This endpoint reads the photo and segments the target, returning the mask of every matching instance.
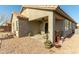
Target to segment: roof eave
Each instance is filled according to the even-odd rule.
[[[69,20],[77,24],[77,22],[76,22],[65,12],[57,5],[23,5],[22,8],[28,8],[37,9],[46,10],[55,11],[63,16]],[[22,11],[21,10],[21,12],[22,12]]]
[[[59,13],[63,16],[67,18],[69,20],[75,23],[76,24],[78,23],[76,22],[65,12],[58,6],[56,10],[55,11]]]

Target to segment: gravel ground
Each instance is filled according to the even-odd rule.
[[[79,34],[75,34],[70,38],[66,38],[64,42],[63,41],[63,46],[60,48],[55,48],[55,47],[51,49],[51,51],[55,51],[55,53],[56,53],[60,54],[58,53],[63,54],[72,54],[70,53],[74,54],[77,53],[75,54],[79,53]]]
[[[18,38],[14,38],[2,40],[0,51],[0,53],[5,54],[56,54],[54,53],[58,54],[62,54],[63,52],[63,54],[68,53],[66,54],[75,53],[79,53],[79,44],[78,46],[79,42],[79,35],[75,35],[77,34],[74,35],[70,38],[66,38],[64,42],[63,41],[63,46],[61,48],[57,48],[53,47],[54,48],[48,49],[44,48],[43,42],[38,39],[35,39],[26,37]]]
[[[24,38],[14,38],[10,39],[2,40],[1,48],[0,49],[0,53],[9,53],[7,54],[12,53],[28,53],[26,54],[34,53],[47,53],[49,51],[45,49],[42,42],[38,41],[40,40],[30,38],[30,39],[26,37],[22,37]],[[44,52],[42,52],[42,51],[43,51]]]

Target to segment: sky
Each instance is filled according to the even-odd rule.
[[[11,20],[11,16],[13,12],[20,12],[22,7],[20,6],[22,5],[0,5],[0,25],[1,25],[7,21],[5,20]]]
[[[72,17],[70,18],[73,18],[78,24],[79,22],[79,5],[60,5],[61,8],[70,16]]]
[[[6,20],[10,20],[11,18],[12,13],[15,12],[20,12],[22,7],[20,6],[22,5],[0,5],[0,25],[6,22]],[[70,16],[78,23],[79,23],[79,5],[59,5],[61,8],[62,9]]]

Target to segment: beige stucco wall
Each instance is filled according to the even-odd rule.
[[[13,14],[12,23],[12,32],[16,31],[16,26],[15,28],[16,23],[15,23],[17,19]]]
[[[45,34],[45,22],[43,20],[41,24],[40,23],[41,34]]]
[[[49,13],[48,22],[48,38],[53,44],[55,40],[55,13],[53,11],[50,15]]]
[[[15,33],[18,38],[19,35],[19,31],[17,31],[16,26],[16,20],[18,23],[18,18],[14,15],[13,14],[12,23],[12,32],[14,35]]]
[[[64,19],[63,21],[63,19],[61,20],[56,20],[55,23],[55,31],[59,31],[61,34],[62,37],[65,29]]]
[[[40,25],[41,27],[41,22],[37,21],[34,21],[30,22],[30,31],[31,31],[33,35],[40,34],[41,33],[41,29]]]
[[[65,23],[67,19],[62,19],[64,20],[59,21],[61,20],[57,21],[59,20],[54,21],[56,22],[56,28],[55,26],[56,29],[54,30],[59,31],[64,31],[62,33],[63,35],[61,36],[65,37],[70,36],[68,35],[72,34],[72,30],[75,30],[75,23],[72,23],[70,20],[69,23],[70,21],[71,23],[67,29],[64,27],[68,24],[65,24]]]
[[[76,25],[77,29],[79,29],[79,23]]]
[[[75,31],[76,26],[75,22],[74,24],[73,22],[72,27]]]
[[[72,35],[72,30],[76,30],[75,29],[76,24],[71,21],[68,21],[72,23],[70,24],[67,30],[65,27],[67,25],[66,23],[65,25],[65,21],[66,22],[65,20],[66,20],[68,19],[66,19],[65,18],[64,23],[65,26],[64,27],[64,32],[63,36],[66,37],[70,35],[71,33]]]
[[[24,36],[28,36],[27,35],[30,30],[30,28],[29,21],[27,19],[23,20],[25,19],[20,19],[19,22],[19,35],[20,37]]]
[[[55,26],[57,32],[57,29],[59,31],[63,31],[64,29],[64,20],[56,20],[56,26],[55,24],[56,28]]]
[[[42,22],[40,27],[41,29],[41,33],[42,35],[45,34],[45,24],[48,23],[48,17],[47,20],[43,21]]]

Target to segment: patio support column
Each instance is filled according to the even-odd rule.
[[[48,18],[48,40],[50,40],[54,45],[55,33],[55,17],[54,13],[51,13]]]

